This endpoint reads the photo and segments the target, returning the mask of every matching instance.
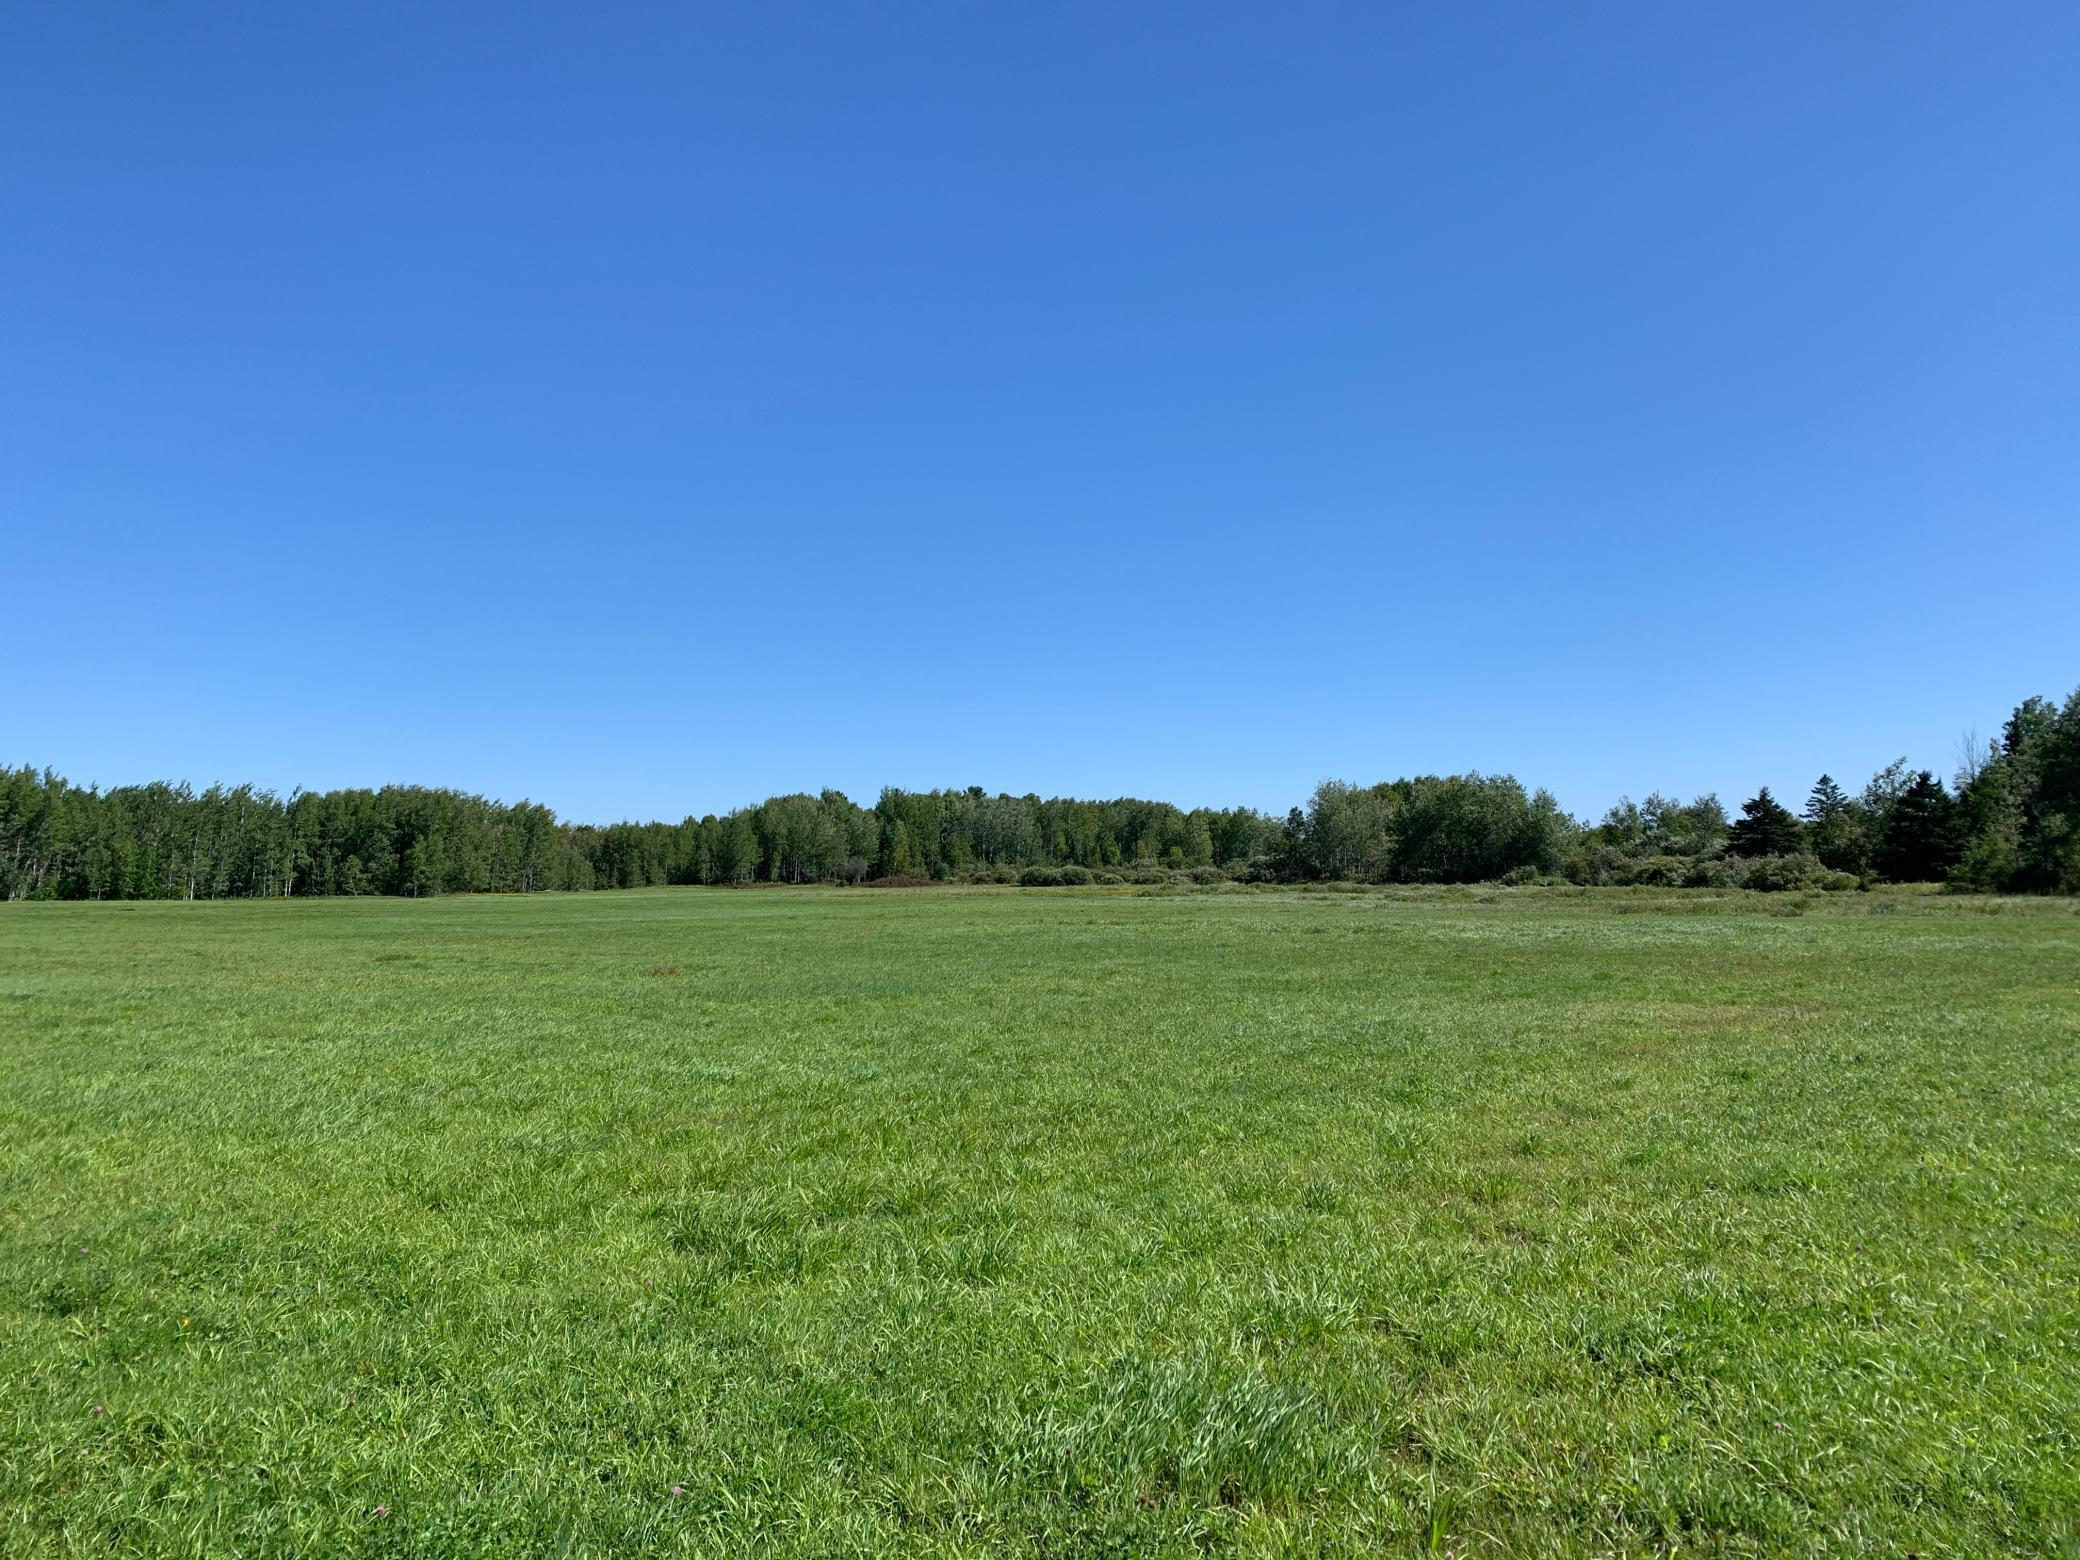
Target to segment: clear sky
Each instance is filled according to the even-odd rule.
[[[84,782],[449,783],[596,821],[720,810],[779,790],[943,785],[1285,808],[1323,778],[1507,769],[1589,815],[1625,791],[1803,792],[1822,768],[1852,783],[1900,753],[1947,771],[1966,727],[1990,735],[2021,696],[2080,684],[2080,7],[2018,4],[1556,5],[46,5],[0,0],[0,751]]]

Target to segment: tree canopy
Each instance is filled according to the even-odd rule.
[[[1729,854],[1748,857],[1792,854],[1804,848],[1805,836],[1800,821],[1772,797],[1769,787],[1765,786],[1743,805],[1742,815],[1729,827],[1726,845]]]
[[[0,770],[0,898],[189,898],[574,890],[662,885],[948,880],[1055,881],[1197,873],[1263,881],[1316,879],[1411,883],[1563,877],[1571,882],[1836,887],[1883,878],[2015,891],[2080,893],[2080,689],[2060,704],[2034,697],[2017,707],[1998,741],[1970,760],[1955,789],[1901,760],[1880,771],[1856,798],[1823,773],[1798,817],[1761,787],[1730,825],[1717,797],[1624,799],[1593,826],[1576,823],[1551,797],[1507,775],[1426,775],[1362,785],[1329,780],[1281,819],[1245,807],[1185,809],[1160,801],[886,789],[867,807],[834,790],[786,794],[719,816],[601,826],[561,821],[545,806],[419,786],[292,793],[159,782],[108,789],[74,786],[50,769]]]

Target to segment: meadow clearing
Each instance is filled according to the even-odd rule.
[[[1483,889],[1349,892],[659,890],[581,896],[0,906],[0,1549],[11,1554],[698,1554],[2071,1553],[2080,1542],[2080,923],[2074,901]]]

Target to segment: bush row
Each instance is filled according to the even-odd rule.
[[[1757,857],[1710,856],[1706,857],[1652,856],[1625,864],[1625,869],[1601,873],[1596,881],[1603,886],[1675,887],[1752,890],[1766,892],[1818,891],[1837,892],[1861,889],[1865,881],[1854,874],[1829,869],[1813,855],[1801,852]],[[1171,871],[1144,864],[1120,872],[1098,871],[1074,865],[987,869],[965,875],[960,881],[1037,888],[1098,885],[1205,886],[1228,882],[1248,884],[1280,881],[1267,862],[1240,863],[1230,870],[1207,866]],[[1495,881],[1511,886],[1562,885],[1572,880],[1525,866],[1505,874]]]

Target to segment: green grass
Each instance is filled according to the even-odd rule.
[[[1521,890],[1359,895],[668,890],[534,899],[178,905],[14,905],[0,913],[0,1548],[16,1554],[1219,1554],[1695,1552],[2073,1553],[2080,1544],[2080,919],[2072,905],[1869,895],[1814,900]]]

